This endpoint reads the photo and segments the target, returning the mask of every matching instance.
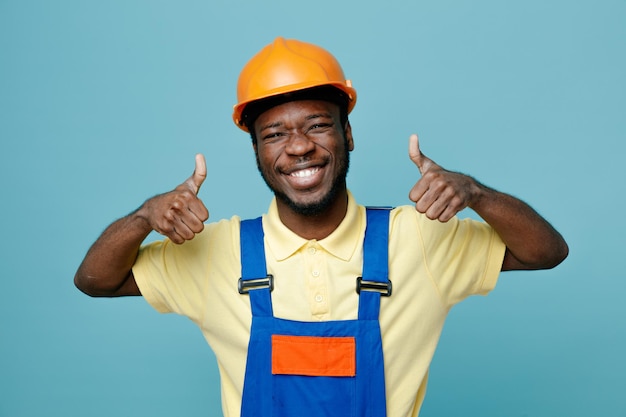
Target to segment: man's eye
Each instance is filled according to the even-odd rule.
[[[278,132],[273,132],[275,133],[270,133],[264,136],[263,137],[264,140],[270,140],[274,139],[274,140],[282,136],[282,133]]]
[[[325,129],[331,127],[331,124],[327,123],[316,123],[309,128],[309,130],[320,130]]]

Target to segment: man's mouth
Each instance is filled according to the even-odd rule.
[[[320,169],[319,167],[311,167],[313,168],[308,168],[294,171],[289,174],[290,176],[298,178],[305,178],[310,177],[316,174]]]
[[[284,173],[291,187],[297,190],[308,190],[319,185],[323,179],[323,166],[316,165],[292,169]]]

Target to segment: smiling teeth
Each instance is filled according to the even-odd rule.
[[[306,169],[300,170],[293,172],[289,175],[300,178],[307,177],[314,175],[315,173],[319,171],[319,168],[309,168],[311,169]]]

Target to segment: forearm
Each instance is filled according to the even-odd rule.
[[[116,221],[107,228],[91,247],[77,271],[74,280],[76,286],[85,293],[92,296],[140,295],[131,272],[140,247],[142,243],[152,229],[145,219],[134,213]]]
[[[568,246],[563,238],[547,221],[528,205],[518,199],[485,186],[481,184],[477,184],[479,191],[475,200],[469,206],[486,221],[498,234],[507,246],[507,250],[501,270],[524,269],[546,269],[554,267],[564,260],[568,253]]]

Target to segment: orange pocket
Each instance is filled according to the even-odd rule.
[[[272,335],[272,374],[278,374],[316,376],[355,376],[356,372],[355,357],[355,337],[324,337],[300,336]]]

